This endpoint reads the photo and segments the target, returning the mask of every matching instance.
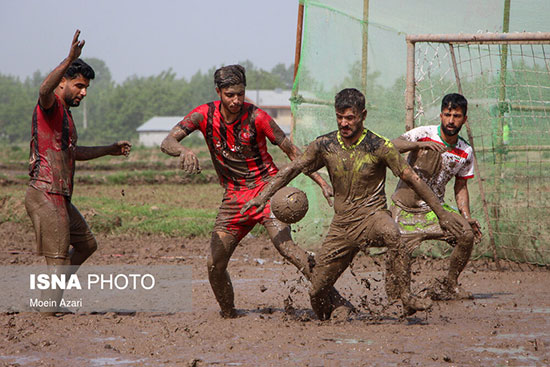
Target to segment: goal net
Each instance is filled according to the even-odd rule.
[[[406,128],[439,123],[441,99],[447,93],[459,92],[468,99],[468,123],[460,134],[473,145],[476,159],[476,177],[469,185],[472,213],[482,224],[484,235],[482,242],[475,247],[473,257],[487,256],[533,264],[550,264],[550,221],[549,216],[550,194],[550,72],[550,33],[519,33],[507,34],[485,33],[486,34],[412,35],[407,37],[407,59]],[[450,249],[441,244],[430,244],[423,249],[436,255],[448,253]],[[454,202],[453,190],[447,189],[448,203]]]

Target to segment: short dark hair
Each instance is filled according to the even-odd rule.
[[[365,110],[365,96],[358,90],[354,88],[346,88],[337,93],[335,97],[335,111],[342,111],[348,108],[354,108],[355,112],[360,113]]]
[[[242,84],[246,87],[246,81],[245,68],[240,65],[236,64],[222,67],[216,70],[214,74],[214,82],[217,88],[221,89],[236,85]]]
[[[77,60],[73,61],[65,73],[65,77],[69,79],[74,79],[81,75],[87,79],[91,80],[95,78],[95,72],[92,67],[82,60],[83,59],[78,58]]]
[[[463,114],[467,116],[467,110],[468,104],[467,100],[463,95],[456,93],[452,93],[444,96],[442,100],[441,111],[442,111],[446,108],[450,109],[455,109],[460,108]]]

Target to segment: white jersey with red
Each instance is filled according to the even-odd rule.
[[[423,177],[422,173],[415,170],[434,192],[441,202],[444,202],[445,188],[448,182],[454,177],[461,179],[470,179],[474,177],[473,149],[466,141],[459,136],[457,143],[453,147],[442,140],[439,125],[417,127],[411,130],[402,135],[402,138],[412,142],[427,141],[431,141],[446,146],[447,150],[441,154],[441,165],[439,170],[434,173],[431,177]]]

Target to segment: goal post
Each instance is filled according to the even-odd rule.
[[[474,215],[483,222],[486,235],[481,245],[476,247],[475,256],[492,256],[498,263],[498,258],[541,265],[550,264],[550,221],[547,216],[550,202],[546,183],[550,178],[550,33],[487,33],[479,34],[407,35],[407,66],[405,99],[406,117],[405,129],[409,130],[420,125],[439,123],[440,99],[447,93],[457,92],[463,94],[469,101],[466,129],[468,140],[474,149],[475,168],[478,185],[471,192]]]

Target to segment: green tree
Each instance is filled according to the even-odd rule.
[[[294,79],[294,64],[290,64],[287,69],[283,63],[279,63],[272,68],[271,73],[275,76],[279,77],[284,86],[283,88],[287,89],[291,89],[293,85]]]
[[[33,109],[36,102],[37,93],[32,93],[29,85],[21,82],[18,78],[0,74],[0,140],[4,142],[20,142],[28,140],[30,136],[30,131]]]

